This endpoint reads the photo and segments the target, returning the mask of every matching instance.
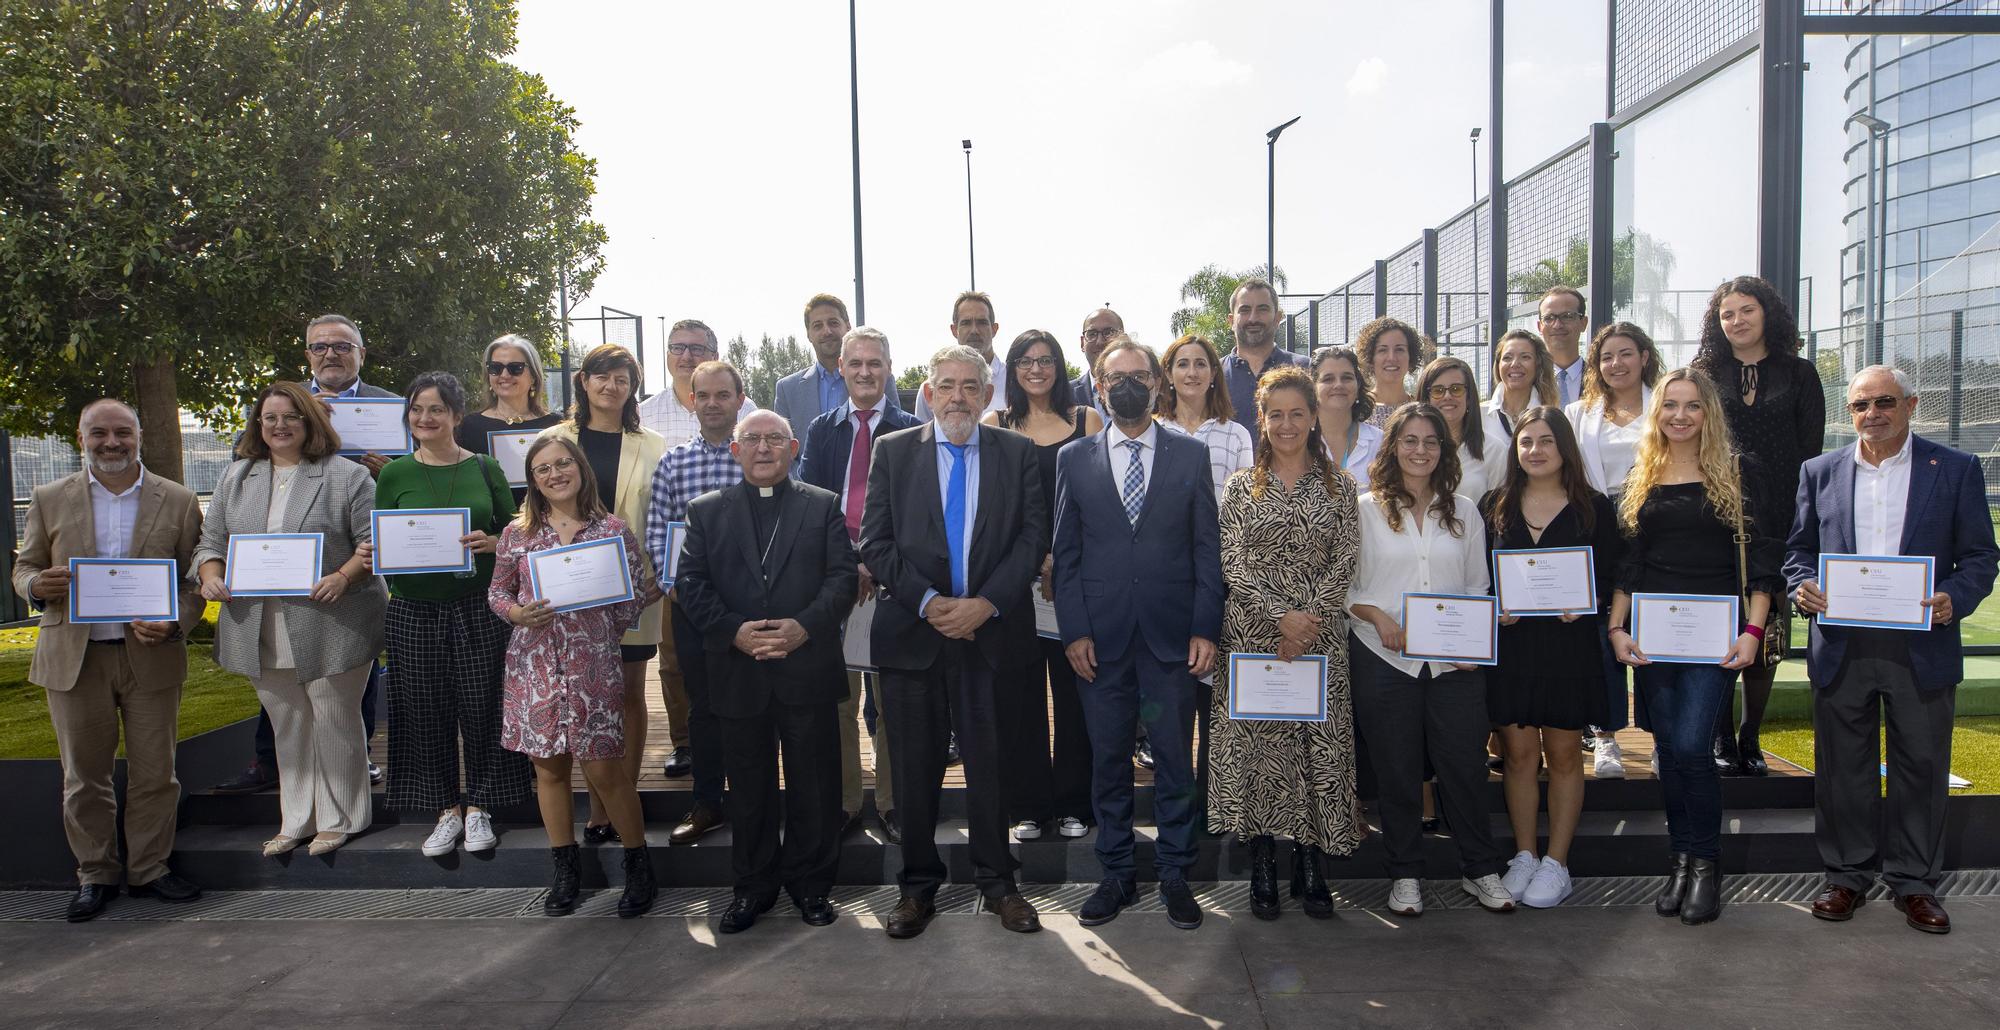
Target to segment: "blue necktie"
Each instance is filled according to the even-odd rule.
[[[1124,475],[1122,487],[1122,500],[1130,521],[1135,527],[1141,513],[1144,499],[1144,473],[1140,458],[1143,442],[1136,440],[1126,440],[1123,445],[1129,449],[1129,463]]]
[[[967,592],[964,546],[965,538],[967,471],[966,451],[969,446],[942,441],[951,453],[953,462],[950,470],[944,511],[952,581],[952,597],[965,597]]]

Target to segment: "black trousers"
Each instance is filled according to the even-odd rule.
[[[837,701],[793,706],[773,699],[764,713],[751,717],[717,717],[731,794],[732,866],[738,895],[773,899],[782,886],[796,899],[826,896],[833,884],[837,865],[841,781]],[[781,804],[778,777],[781,749],[785,787]]]
[[[719,810],[723,808],[726,773],[724,732],[711,706],[711,676],[706,658],[706,647],[700,632],[677,602],[673,602],[669,619],[688,702],[689,745],[692,752],[692,799],[697,804],[707,804]],[[836,775],[836,799],[839,783]]]
[[[949,735],[955,728],[965,780],[970,853],[981,894],[995,898],[1018,891],[1013,873],[1019,866],[1008,845],[1002,797],[996,693],[1000,673],[972,641],[945,640],[935,664],[927,670],[880,669],[882,708],[889,721],[899,821],[901,825],[903,868],[898,877],[903,895],[929,899],[947,879],[948,869],[936,845],[935,834]]]
[[[1000,732],[1006,819],[1010,824],[1026,820],[1043,821],[1068,816],[1091,821],[1092,754],[1076,677],[1060,641],[1038,638],[1036,651],[1021,671],[1007,678],[1020,681],[997,697],[1001,712]]]
[[[1956,684],[1924,690],[1915,680],[1900,631],[1854,629],[1842,668],[1830,684],[1814,684],[1816,839],[1829,882],[1866,892],[1879,868],[1883,882],[1898,896],[1935,893],[1941,876]],[[1887,812],[1881,796],[1881,729],[1886,714]]]

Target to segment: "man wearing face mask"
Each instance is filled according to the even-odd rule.
[[[1197,678],[1212,669],[1224,610],[1218,515],[1205,445],[1186,435],[1164,431],[1149,417],[1163,376],[1156,354],[1122,335],[1109,343],[1097,363],[1097,386],[1113,420],[1103,433],[1068,444],[1059,455],[1053,569],[1059,631],[1076,674],[1093,756],[1093,811],[1098,824],[1096,851],[1105,876],[1078,916],[1085,926],[1108,922],[1136,899],[1131,755],[1136,725],[1143,721],[1153,745],[1155,778],[1156,870],[1169,920],[1177,928],[1194,929],[1203,917],[1185,878],[1196,855],[1193,741]]]

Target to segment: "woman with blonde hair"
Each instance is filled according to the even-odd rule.
[[[486,406],[480,411],[466,413],[455,432],[459,446],[475,454],[493,454],[488,434],[499,432],[522,432],[544,429],[561,421],[563,416],[546,405],[546,373],[536,345],[521,335],[507,334],[494,339],[486,346],[482,360],[487,391]],[[526,486],[512,487],[515,504],[519,504]]]
[[[1718,772],[1710,754],[1710,732],[1739,671],[1757,660],[1771,598],[1782,591],[1781,542],[1771,528],[1783,519],[1780,513],[1760,513],[1744,484],[1760,473],[1752,461],[1737,459],[1715,388],[1703,373],[1683,368],[1669,374],[1657,390],[1617,512],[1628,543],[1617,574],[1608,635],[1620,661],[1635,668],[1642,721],[1655,735],[1672,855],[1669,882],[1656,900],[1656,911],[1691,925],[1714,920],[1721,908],[1720,842],[1722,801]],[[1654,663],[1640,650],[1628,628],[1633,594],[1641,592],[1720,596],[1747,594],[1740,629],[1723,660],[1714,664]],[[1739,569],[1738,526],[1747,536]]]
[[[1531,407],[1559,403],[1554,361],[1546,345],[1539,336],[1525,329],[1512,329],[1501,336],[1494,351],[1490,393],[1482,408],[1497,417],[1503,432],[1511,433],[1514,423]]]
[[[1220,502],[1228,479],[1236,472],[1252,465],[1255,449],[1250,432],[1234,419],[1235,413],[1220,372],[1222,365],[1212,343],[1200,335],[1186,334],[1168,346],[1160,361],[1166,377],[1156,399],[1155,419],[1163,425],[1199,439],[1209,448],[1212,483]]]

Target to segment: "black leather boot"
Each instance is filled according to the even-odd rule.
[[[645,914],[653,905],[657,892],[653,869],[645,846],[624,848],[623,869],[625,881],[617,911],[620,918],[634,918]]]
[[[551,916],[566,915],[573,911],[577,904],[580,884],[580,853],[578,844],[550,848],[554,867],[553,880],[544,901],[544,913]]]
[[[1684,925],[1696,925],[1714,921],[1720,914],[1722,880],[1718,864],[1713,860],[1694,858],[1690,860],[1688,887],[1678,915]]]
[[[1262,920],[1274,920],[1279,917],[1280,907],[1275,860],[1275,840],[1270,836],[1255,836],[1250,839],[1252,872],[1251,883],[1252,914]]]
[[[1655,906],[1656,913],[1664,918],[1680,914],[1689,886],[1691,855],[1677,852],[1672,855],[1672,864],[1667,883],[1656,899]]]
[[[1746,728],[1739,738],[1739,759],[1742,771],[1747,776],[1765,776],[1769,774],[1769,768],[1762,749],[1758,730]]]
[[[1712,757],[1718,773],[1725,776],[1735,776],[1742,775],[1742,761],[1736,737],[1732,728],[1718,728],[1713,735],[1712,744]]]
[[[1317,847],[1295,843],[1293,850],[1293,875],[1291,887],[1292,895],[1300,899],[1302,908],[1307,916],[1318,919],[1331,918],[1333,906],[1329,888],[1322,874],[1323,851]]]

